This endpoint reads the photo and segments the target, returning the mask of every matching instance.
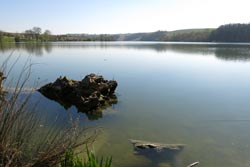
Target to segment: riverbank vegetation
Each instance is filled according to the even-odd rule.
[[[45,30],[43,33],[41,28],[37,27],[33,27],[33,28],[22,33],[14,33],[0,32],[0,42],[31,42],[66,41],[164,41],[187,42],[250,42],[250,24],[228,24],[220,26],[216,29],[191,29],[171,31],[159,31],[148,33],[140,33],[118,34],[102,34],[98,35],[94,34],[73,34],[53,35],[50,30]]]
[[[53,35],[51,31],[49,30],[41,31],[43,30],[39,27],[34,27],[31,29],[27,30],[22,33],[13,33],[0,31],[0,43],[3,42],[46,42],[65,41],[113,41],[115,40],[114,36],[105,34],[96,35],[78,34],[69,34],[57,35]]]
[[[101,157],[101,159],[98,159],[94,152],[89,150],[87,146],[86,151],[87,149],[87,155],[85,160],[82,160],[79,156],[75,154],[73,150],[67,150],[63,158],[60,163],[60,167],[111,167],[112,163],[112,157],[106,157],[108,158]]]
[[[63,127],[57,125],[58,118],[49,124],[47,123],[48,119],[42,112],[37,109],[39,102],[35,102],[32,100],[32,96],[35,90],[24,90],[30,78],[32,64],[27,60],[17,79],[11,79],[11,72],[18,61],[18,57],[11,66],[8,62],[10,60],[11,56],[5,60],[0,68],[0,138],[0,166],[7,167],[19,167],[23,166],[30,167],[50,167],[54,166],[63,167],[99,167],[97,159],[95,155],[87,149],[87,154],[88,158],[84,161],[80,160],[73,150],[79,150],[86,151],[83,146],[90,145],[95,141],[99,131],[96,127],[91,128],[79,127],[78,118],[73,118],[70,114],[67,121]],[[111,167],[111,160],[108,159],[104,162],[109,165],[104,167]],[[77,162],[77,165],[73,166],[63,162]]]

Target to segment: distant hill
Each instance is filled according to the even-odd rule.
[[[166,36],[167,32],[168,31],[155,31],[157,32],[145,33],[139,33],[123,34],[116,34],[117,38],[115,39],[118,41],[162,41],[165,36]]]
[[[228,25],[223,25],[216,29],[209,28],[199,29],[187,29],[172,31],[160,31],[145,33],[134,33],[122,34],[106,35],[110,38],[107,39],[111,39],[115,41],[165,41],[186,42],[250,42],[250,24],[226,24]],[[88,38],[93,38],[93,36],[89,34]]]
[[[160,31],[145,33],[139,33],[121,34],[117,34],[113,35],[114,39],[117,41],[181,41],[200,42],[207,42],[211,33],[214,29],[184,29],[186,30],[167,31]]]
[[[181,42],[179,41],[186,42],[209,42],[210,34],[216,29],[186,29],[184,30],[179,30],[168,32],[163,41],[176,41]]]

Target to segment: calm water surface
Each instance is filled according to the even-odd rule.
[[[119,85],[116,92],[119,102],[115,105],[108,108],[96,117],[77,112],[76,108],[72,107],[66,110],[56,102],[47,99],[38,93],[34,94],[36,98],[41,100],[40,109],[44,111],[52,120],[59,115],[63,118],[67,116],[69,112],[80,117],[81,125],[92,125],[104,127],[104,133],[100,136],[95,148],[98,154],[105,155],[112,155],[114,160],[114,166],[125,167],[146,167],[161,166],[183,167],[195,161],[200,161],[202,167],[250,167],[250,161],[250,101],[250,44],[180,43],[122,42],[100,43],[86,43],[76,42],[71,43],[23,44],[0,46],[0,59],[1,63],[15,49],[11,61],[20,56],[18,65],[13,69],[14,74],[18,74],[26,60],[30,58],[33,63],[37,63],[33,68],[30,86],[36,81],[44,84],[53,81],[58,77],[65,75],[70,78],[79,80],[89,73],[102,74],[105,78],[117,80]],[[134,155],[129,139],[138,139],[166,143],[182,143],[187,145],[183,151],[169,158],[155,160],[142,156]],[[64,124],[65,118],[60,123]]]

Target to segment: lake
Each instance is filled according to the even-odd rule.
[[[202,167],[250,167],[250,133],[249,129],[250,125],[250,44],[198,43],[134,42],[65,42],[60,43],[27,44],[23,43],[6,45],[0,45],[0,61],[2,62],[13,52],[10,62],[11,64],[19,57],[18,63],[13,70],[13,78],[18,75],[25,62],[30,59],[33,64],[31,76],[27,88],[38,82],[42,85],[54,81],[60,76],[66,76],[72,79],[80,80],[86,75],[92,73],[103,75],[107,79],[115,79],[118,83],[116,94],[118,98],[118,103],[105,109],[102,113],[95,115],[87,115],[83,113],[78,113],[76,108],[72,107],[66,110],[59,103],[50,100],[37,93],[33,96],[40,101],[39,109],[46,113],[51,120],[60,115],[58,126],[62,127],[69,112],[78,117],[82,126],[99,126],[103,128],[95,146],[98,155],[113,155],[113,166],[126,167],[152,167],[152,163],[157,166],[174,167],[184,167],[196,161],[200,162]],[[161,159],[155,163],[155,159],[134,154],[132,146],[128,139],[137,139],[163,143],[181,143],[186,145],[184,150],[175,155]]]

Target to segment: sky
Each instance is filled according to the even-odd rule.
[[[11,32],[22,32],[35,26],[41,27],[43,30],[48,29],[54,34],[77,33],[102,34],[128,33],[143,32],[151,32],[161,30],[168,31],[181,29],[198,28],[216,28],[222,24],[235,23],[250,23],[250,14],[249,12],[250,0],[0,0],[0,30]]]

